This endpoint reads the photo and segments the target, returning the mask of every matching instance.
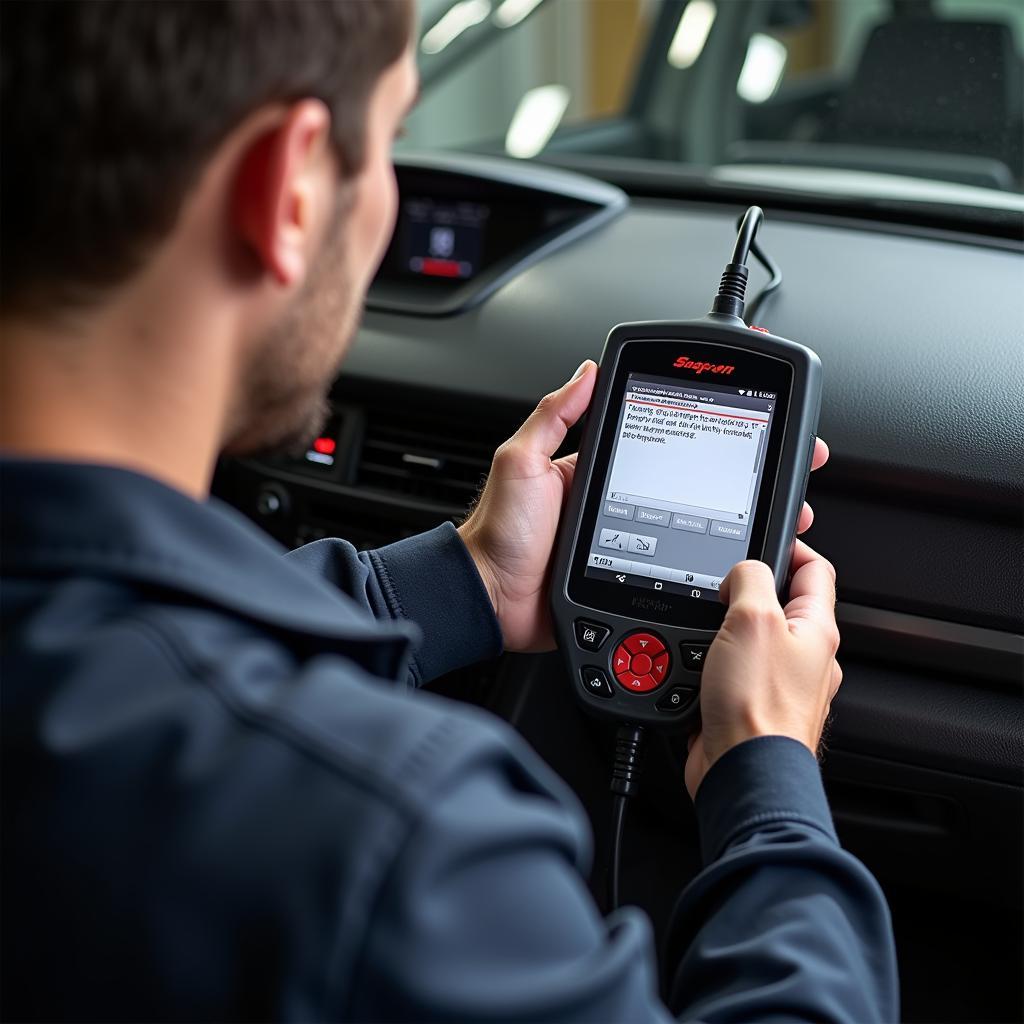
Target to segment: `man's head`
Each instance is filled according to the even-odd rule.
[[[3,4],[0,85],[3,152],[0,300],[5,319],[82,322],[136,288],[139,294],[205,303],[231,338],[232,385],[220,442],[231,451],[255,451],[296,441],[318,428],[328,387],[351,335],[367,285],[391,234],[396,204],[390,145],[416,89],[409,44],[414,14],[409,0],[72,0],[65,2]]]

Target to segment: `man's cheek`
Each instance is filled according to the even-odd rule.
[[[398,206],[398,187],[393,165],[388,154],[379,175],[379,228],[375,246],[373,264],[375,269],[383,257],[395,229]]]
[[[394,229],[398,203],[396,182],[390,161],[367,164],[360,182],[350,224],[354,271],[362,278],[365,287],[382,260]]]

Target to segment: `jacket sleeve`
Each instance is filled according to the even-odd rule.
[[[413,621],[423,634],[411,665],[412,682],[418,686],[451,671],[501,654],[502,636],[491,602],[473,561],[452,523],[445,523],[435,529],[374,550],[358,552],[347,540],[325,539],[300,547],[284,556],[339,588],[376,619]]]
[[[780,1021],[893,1022],[899,1020],[898,983],[893,936],[887,905],[878,884],[861,863],[839,847],[815,759],[801,743],[782,737],[765,737],[746,742],[728,752],[712,767],[697,793],[696,804],[705,867],[680,898],[668,958],[676,969],[669,1005],[683,1018],[710,1022],[764,1020]]]

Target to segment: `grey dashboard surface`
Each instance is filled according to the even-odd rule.
[[[820,432],[832,447],[832,465],[815,478],[812,493],[821,521],[813,534],[840,569],[845,600],[1021,633],[1020,511],[1024,500],[1024,442],[1019,421],[1024,402],[1024,358],[1019,303],[1024,267],[1018,252],[951,239],[902,236],[878,227],[807,223],[768,211],[761,241],[785,271],[784,285],[758,318],[775,332],[810,345],[821,357],[826,381]],[[398,388],[418,389],[530,408],[541,394],[563,382],[584,358],[597,356],[612,325],[631,320],[688,319],[707,310],[732,243],[738,210],[677,202],[635,200],[626,213],[584,238],[527,268],[478,308],[457,316],[430,320],[368,312],[342,378],[351,387],[360,379]],[[754,269],[749,293],[764,279]]]

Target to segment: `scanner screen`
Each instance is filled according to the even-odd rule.
[[[774,392],[743,389],[716,383],[693,383],[641,374],[629,374],[621,402],[616,436],[587,563],[586,576],[714,601],[723,578],[736,563],[747,557],[752,516],[757,505],[777,396]]]

